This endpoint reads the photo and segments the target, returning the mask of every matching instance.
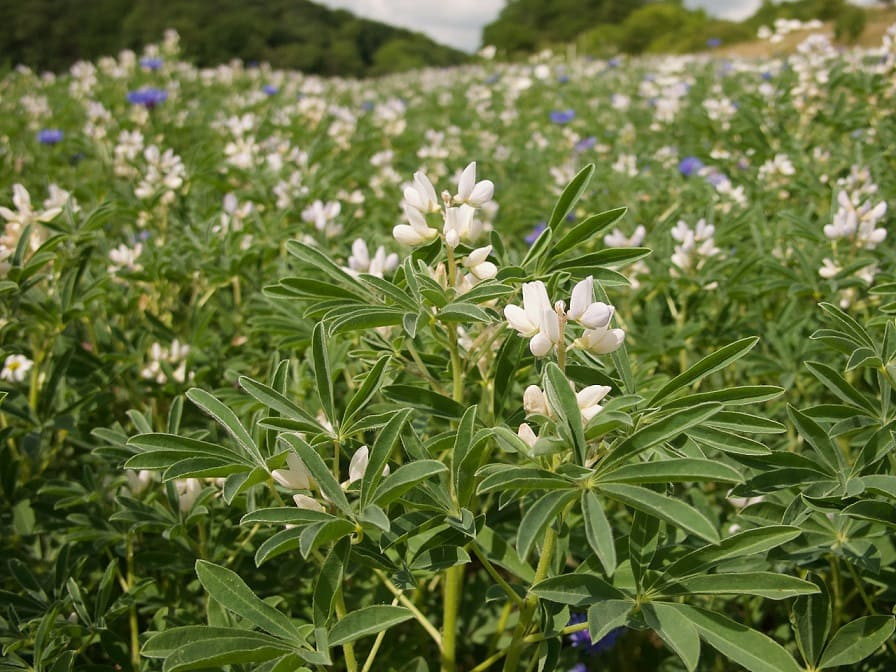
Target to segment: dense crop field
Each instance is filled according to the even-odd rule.
[[[896,280],[891,205],[896,195],[896,27],[878,49],[840,52],[822,36],[809,36],[790,57],[748,62],[692,57],[573,62],[545,53],[525,64],[492,63],[360,81],[320,78],[234,63],[203,71],[179,60],[176,34],[146,53],[77,64],[59,77],[19,69],[0,79],[0,397],[0,670],[463,670],[681,670],[777,672],[895,669],[896,527]]]

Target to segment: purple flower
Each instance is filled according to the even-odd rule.
[[[625,629],[623,626],[612,630],[596,643],[592,643],[588,629],[571,633],[569,637],[570,645],[576,648],[580,648],[585,652],[593,655],[611,649]],[[570,620],[569,624],[573,625],[586,622],[586,617],[584,614],[572,614]]]
[[[567,124],[575,118],[575,112],[572,108],[567,110],[553,111],[550,112],[550,122],[557,124]]]
[[[706,176],[706,180],[711,184],[716,187],[729,181],[726,175],[717,170],[713,170]]]
[[[127,94],[127,101],[136,105],[143,105],[148,109],[152,109],[157,105],[167,100],[168,95],[166,90],[149,87],[143,89],[132,91]]]
[[[38,140],[41,144],[50,145],[56,144],[62,141],[64,135],[62,131],[58,129],[43,129],[38,132],[37,137]]]
[[[141,67],[147,70],[155,71],[160,69],[164,62],[162,58],[154,57],[146,57],[140,59],[139,63]]]
[[[530,246],[535,243],[538,238],[547,227],[547,223],[545,221],[541,221],[536,224],[533,228],[531,232],[525,237],[525,242]]]
[[[597,141],[596,136],[590,136],[585,138],[584,138],[575,144],[574,151],[580,153],[592,148],[596,145]]]
[[[565,84],[569,82],[570,80],[569,76],[565,74],[562,74],[557,76],[557,82],[560,84]]]
[[[501,76],[498,72],[487,77],[484,81],[485,84],[492,84],[497,83],[501,78]]]
[[[375,106],[374,102],[372,101],[366,100],[361,103],[361,106],[363,110],[368,112],[373,110]]]
[[[710,37],[712,38],[707,39],[706,43],[707,47],[711,48],[715,48],[721,46],[722,42],[721,38],[714,37]]]
[[[269,96],[272,96],[278,93],[279,89],[273,85],[267,84],[263,86],[263,92]]]
[[[615,57],[610,59],[607,63],[607,64],[610,68],[614,68],[618,67],[621,63],[621,59],[619,57]]]
[[[587,668],[585,664],[583,663],[578,663],[571,668],[570,668],[569,672],[587,672]]]
[[[686,177],[689,177],[696,173],[704,167],[703,162],[698,158],[694,156],[685,156],[679,163],[678,167],[681,174]]]

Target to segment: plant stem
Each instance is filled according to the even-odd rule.
[[[519,667],[521,655],[526,645],[525,637],[537,607],[538,601],[536,597],[530,594],[526,599],[520,616],[520,620],[514,632],[513,639],[508,650],[504,666],[504,672],[515,672]],[[556,533],[550,525],[546,530],[540,558],[533,581],[533,586],[546,578],[550,567],[556,543]]]
[[[346,643],[342,645],[347,672],[358,672],[358,666],[352,643]],[[335,602],[335,608],[337,616],[340,620],[346,616],[346,609],[342,589],[341,587],[336,591]]]
[[[374,572],[400,603],[411,611],[415,618],[431,637],[441,650],[442,644],[442,638],[438,630],[432,623],[416,606],[412,601],[408,598],[397,588],[392,583],[388,576],[380,570],[375,569]]]
[[[443,589],[443,612],[441,672],[454,672],[456,663],[456,654],[457,624],[461,590],[464,570],[463,565],[447,568]]]
[[[140,663],[139,625],[137,611],[136,600],[134,600],[129,607],[129,618],[131,661],[133,667],[135,671],[139,671]],[[127,534],[126,551],[127,591],[130,591],[133,586],[135,581],[134,570],[134,558],[133,539],[131,534]]]
[[[490,575],[502,588],[508,596],[510,600],[519,606],[523,605],[524,601],[517,593],[498,572],[493,565],[488,559],[486,555],[484,555],[474,542],[470,547]]]

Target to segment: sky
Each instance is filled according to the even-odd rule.
[[[504,0],[317,0],[327,6],[347,9],[360,16],[373,19],[425,33],[437,41],[472,53],[480,45],[481,29],[496,18],[504,4]],[[685,0],[685,5],[692,8],[704,8],[711,14],[724,18],[737,20],[750,16],[760,4],[762,0]],[[871,4],[874,0],[858,0],[859,4]]]

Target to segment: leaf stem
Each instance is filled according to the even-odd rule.
[[[354,652],[354,648],[352,642],[348,642],[342,645],[347,672],[358,672],[358,664]],[[347,614],[343,595],[342,586],[337,590],[334,603],[337,616],[341,620]]]
[[[438,630],[426,616],[417,608],[415,604],[398,589],[394,585],[385,573],[378,569],[373,571],[382,581],[386,588],[392,592],[396,599],[413,614],[415,618],[438,646],[441,651],[442,645],[442,638]]]

